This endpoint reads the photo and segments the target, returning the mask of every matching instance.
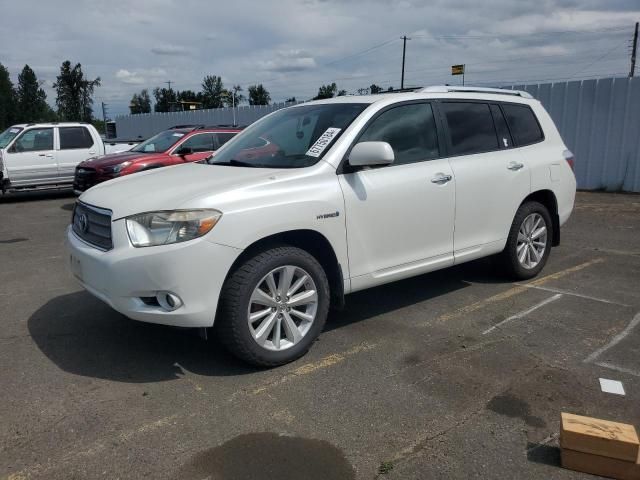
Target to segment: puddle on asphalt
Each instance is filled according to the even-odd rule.
[[[183,480],[251,480],[267,479],[290,480],[296,479],[315,480],[347,480],[355,478],[355,472],[340,450],[326,441],[287,436],[266,432],[240,435],[221,445],[195,455],[191,461],[182,467],[175,478]]]
[[[527,425],[539,428],[546,426],[544,420],[538,417],[531,415],[531,410],[529,404],[521,399],[507,393],[493,397],[488,403],[486,408],[498,414],[514,418],[520,418],[525,421]]]

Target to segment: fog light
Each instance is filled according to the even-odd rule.
[[[156,298],[160,307],[169,312],[173,311],[177,309],[183,305],[182,300],[176,295],[170,292],[159,292],[156,294]]]

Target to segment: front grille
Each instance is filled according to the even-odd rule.
[[[111,226],[111,211],[102,209],[77,202],[74,209],[72,221],[72,229],[77,236],[86,242],[102,250],[109,250],[113,248]]]
[[[96,184],[96,170],[92,168],[78,167],[75,171],[74,181],[73,186],[74,189],[80,191],[84,191]]]

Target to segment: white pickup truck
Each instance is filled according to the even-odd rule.
[[[10,191],[72,187],[75,166],[88,158],[128,150],[137,143],[104,143],[94,125],[78,122],[54,123],[36,123],[13,125],[0,134],[0,189],[3,193]]]

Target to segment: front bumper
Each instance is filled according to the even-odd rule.
[[[202,238],[187,242],[155,247],[135,248],[130,245],[125,231],[124,220],[112,222],[114,249],[104,252],[89,245],[77,237],[69,226],[67,230],[67,246],[69,253],[69,264],[71,271],[84,288],[119,312],[134,320],[183,327],[211,327],[214,321],[219,295],[228,271],[242,250],[213,243]],[[159,305],[150,305],[142,299],[154,297],[157,292],[170,292],[182,299],[182,305],[174,311],[166,311]]]

